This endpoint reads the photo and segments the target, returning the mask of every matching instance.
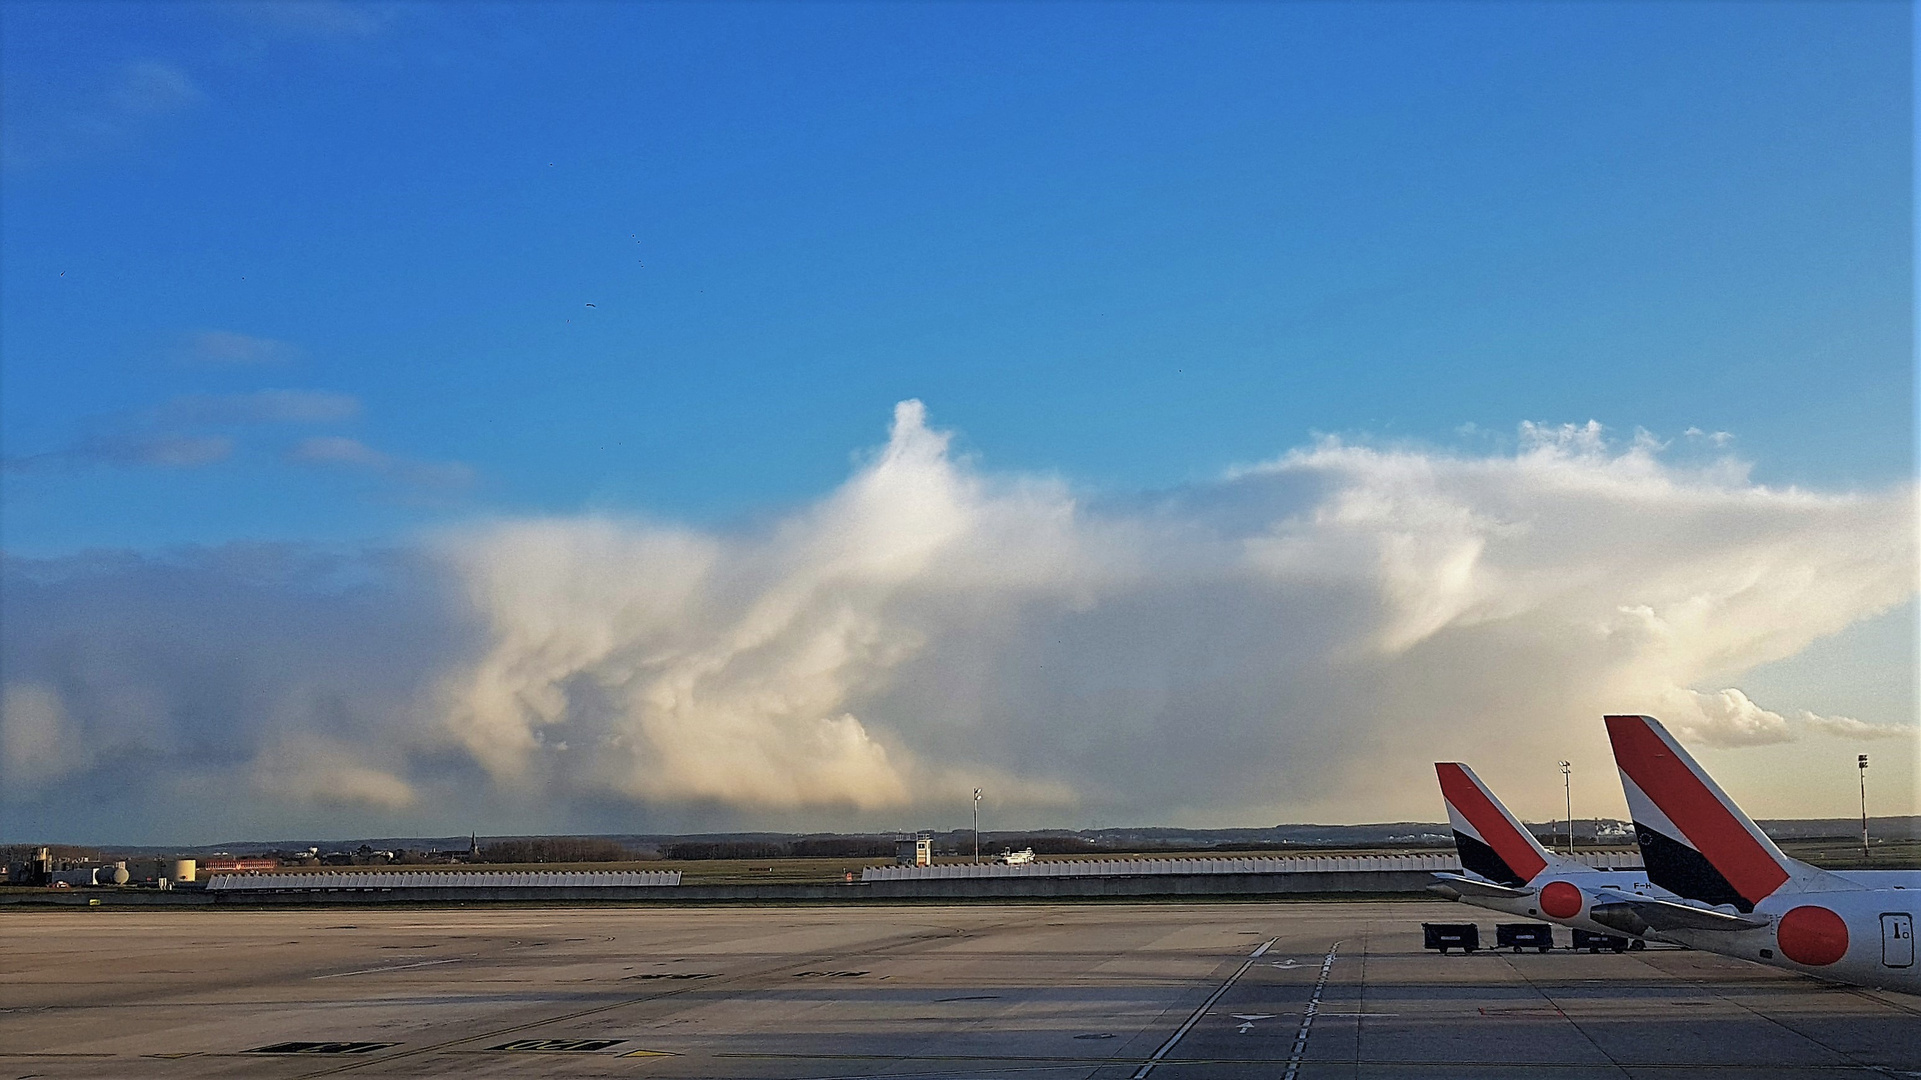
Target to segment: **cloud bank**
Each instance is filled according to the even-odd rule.
[[[1602,763],[1601,712],[1649,711],[1697,742],[1726,747],[1783,741],[1807,731],[1912,737],[1913,727],[1769,710],[1736,687],[1740,676],[1916,595],[1915,490],[1830,494],[1755,485],[1737,462],[1676,466],[1646,437],[1615,445],[1598,426],[1526,426],[1514,454],[1471,456],[1325,440],[1207,483],[1150,494],[1090,496],[1057,479],[994,475],[956,457],[917,401],[902,403],[888,440],[834,493],[755,529],[709,530],[604,515],[507,520],[450,532],[403,556],[322,560],[226,552],[166,564],[130,555],[109,569],[9,560],[6,705],[2,735],[11,769],[88,785],[130,754],[181,762],[188,728],[219,745],[263,805],[351,805],[410,820],[471,804],[543,808],[543,827],[758,823],[791,828],[914,825],[986,786],[1003,816],[1032,823],[1432,818],[1430,761],[1451,757],[1496,764],[1579,753]],[[197,634],[153,640],[185,578],[206,584],[188,604]],[[47,633],[79,595],[105,615],[76,638]],[[176,662],[127,665],[120,657],[158,649]],[[1598,799],[1611,779],[1596,768],[1584,780]]]

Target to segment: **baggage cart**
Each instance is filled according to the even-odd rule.
[[[1555,947],[1551,924],[1532,922],[1496,924],[1497,948],[1510,948],[1517,953],[1526,948],[1532,948],[1543,954]]]
[[[1437,950],[1444,954],[1451,948],[1460,947],[1463,952],[1471,953],[1479,949],[1478,926],[1474,924],[1438,923],[1423,923],[1424,948]]]
[[[1573,943],[1571,948],[1577,951],[1585,950],[1591,953],[1597,953],[1604,949],[1617,953],[1625,953],[1630,946],[1630,940],[1624,936],[1607,934],[1577,929],[1573,929]]]

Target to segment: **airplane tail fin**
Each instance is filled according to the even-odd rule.
[[[1467,765],[1455,762],[1437,762],[1435,766],[1463,869],[1493,882],[1518,888],[1534,880],[1547,869],[1564,865],[1567,861],[1546,850],[1514,815],[1490,792]]]
[[[1784,854],[1720,788],[1657,720],[1647,716],[1609,715],[1605,721],[1650,883],[1682,897],[1714,905],[1731,905],[1746,914],[1802,871],[1816,872]]]

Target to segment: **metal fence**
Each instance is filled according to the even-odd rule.
[[[1320,872],[1398,871],[1461,872],[1459,857],[1451,853],[1408,855],[1359,855],[1280,857],[1065,860],[1009,865],[999,863],[871,867],[863,870],[862,881],[883,881],[1018,877],[1086,877],[1176,875],[1269,874]],[[1639,854],[1600,852],[1577,854],[1575,860],[1596,869],[1640,869],[1642,864]]]
[[[360,889],[441,888],[607,887],[678,886],[682,877],[680,871],[483,872],[417,872],[345,871],[335,872],[217,874],[209,878],[206,888],[215,891],[339,890]]]

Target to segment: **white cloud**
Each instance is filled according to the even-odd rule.
[[[1761,707],[1739,690],[1730,688],[1711,693],[1682,691],[1671,696],[1671,703],[1662,717],[1685,740],[1721,747],[1755,746],[1794,741],[1806,730],[1832,736],[1873,739],[1915,737],[1917,728],[1903,724],[1874,724],[1843,716],[1826,716],[1803,710],[1791,721],[1781,714]]]
[[[189,469],[215,464],[228,459],[233,451],[233,440],[225,436],[131,431],[97,435],[65,449],[7,459],[3,463],[6,471],[23,472],[50,469],[70,469],[90,466]]]
[[[917,402],[898,407],[890,439],[837,490],[753,529],[722,530],[593,515],[503,520],[457,531],[399,560],[222,549],[176,565],[129,556],[56,565],[10,561],[5,667],[17,682],[60,686],[70,726],[168,763],[219,750],[257,781],[245,798],[311,806],[334,790],[344,803],[464,821],[507,804],[604,822],[894,828],[964,820],[970,787],[987,787],[996,820],[1012,825],[1435,819],[1432,760],[1470,760],[1518,806],[1560,807],[1558,758],[1577,760],[1575,799],[1595,809],[1619,803],[1600,715],[1650,712],[1700,746],[1752,746],[1822,732],[1867,736],[1906,716],[1850,718],[1773,711],[1741,689],[1744,674],[1915,597],[1915,489],[1830,494],[1755,485],[1740,462],[1673,465],[1651,437],[1616,445],[1598,425],[1530,426],[1513,454],[1459,455],[1322,441],[1213,481],[1150,496],[1088,496],[1057,480],[995,475],[957,458]],[[379,473],[397,460],[357,441],[332,436],[300,444],[305,461]],[[74,797],[109,798],[115,754],[70,758]]]
[[[77,82],[59,85],[62,80],[29,81],[8,79],[5,86],[5,124],[0,126],[0,162],[9,170],[37,167],[81,157],[121,150],[137,145],[149,130],[204,100],[205,95],[182,67],[162,59],[144,58],[81,74]]]
[[[355,396],[334,392],[297,389],[269,389],[257,391],[216,395],[202,394],[177,397],[155,411],[154,419],[163,424],[223,426],[282,423],[328,423],[351,419],[359,414],[362,405]]]
[[[415,804],[417,797],[413,785],[395,773],[368,764],[350,747],[307,734],[278,741],[252,763],[252,787],[272,800],[335,806],[358,806],[389,810],[402,810]]]
[[[1906,724],[1875,724],[1844,716],[1823,716],[1804,710],[1797,719],[1809,728],[1826,735],[1856,739],[1884,739],[1897,738],[1912,739],[1921,733],[1915,726]]]
[[[415,486],[429,488],[451,488],[467,486],[474,480],[473,468],[461,462],[436,462],[405,458],[378,450],[356,439],[342,436],[322,436],[302,440],[291,449],[287,459],[302,464],[351,468],[384,476]]]
[[[1665,717],[1682,739],[1724,747],[1759,745],[1791,741],[1795,736],[1786,719],[1777,713],[1761,708],[1738,689],[1728,688],[1710,694],[1688,690],[1674,695],[1674,706],[1665,712]]]
[[[1685,438],[1692,440],[1704,441],[1717,448],[1725,447],[1732,442],[1734,437],[1731,433],[1724,431],[1707,432],[1698,427],[1690,427],[1682,433]]]
[[[297,357],[299,350],[289,343],[229,331],[207,330],[188,335],[181,344],[181,354],[184,358],[204,363],[237,366],[260,366],[285,364]]]
[[[149,116],[170,113],[199,102],[204,96],[184,71],[172,64],[155,60],[143,60],[127,64],[119,73],[118,79],[109,92],[109,99],[119,111],[129,116]]]
[[[1046,592],[1072,569],[1036,546],[1071,539],[1053,531],[1056,507],[1015,492],[989,499],[980,481],[953,468],[946,455],[947,436],[928,430],[917,401],[897,408],[894,436],[883,454],[837,494],[759,538],[729,538],[601,520],[551,520],[503,525],[453,545],[478,609],[495,636],[489,657],[448,683],[449,731],[496,776],[512,784],[538,778],[648,801],[705,800],[755,807],[845,806],[868,810],[909,805],[932,790],[956,792],[969,782],[916,760],[900,740],[873,733],[849,705],[925,644],[923,632],[886,616],[890,603],[926,585],[963,589],[1011,584]],[[1009,779],[1001,781],[1003,794],[1056,803],[1066,797],[1060,784]],[[593,751],[563,759],[541,751],[561,738]]]
[[[260,27],[286,35],[322,38],[365,38],[380,34],[392,17],[393,9],[389,5],[360,2],[350,3],[339,0],[265,0],[261,2],[222,4],[222,10],[238,15]]]
[[[1780,657],[1914,595],[1913,491],[1831,496],[1751,485],[1740,466],[1685,470],[1663,464],[1652,437],[1615,448],[1598,425],[1523,426],[1521,451],[1510,457],[1458,457],[1325,442],[1151,504],[1087,503],[1059,484],[986,477],[954,461],[914,401],[900,407],[888,448],[833,495],[756,536],[732,536],[596,518],[502,524],[452,546],[492,643],[485,659],[447,682],[452,735],[502,780],[594,790],[645,801],[710,800],[731,805],[897,807],[936,803],[959,776],[995,772],[1010,799],[1158,812],[1271,804],[1361,816],[1417,812],[1423,780],[1428,761],[1465,750],[1505,760],[1598,742],[1602,712],[1651,711],[1706,741],[1733,745],[1793,737],[1792,727],[1739,692],[1692,689]]]
[[[35,791],[91,765],[93,757],[92,749],[75,727],[58,692],[48,686],[32,683],[8,683],[0,700],[0,778],[10,790]]]
[[[197,429],[340,422],[357,416],[362,405],[352,395],[316,390],[270,389],[243,393],[184,395],[144,411],[94,419],[92,432],[66,448],[6,459],[3,466],[9,471],[67,469],[90,466],[192,468],[218,463],[231,457],[235,444],[230,436]]]

